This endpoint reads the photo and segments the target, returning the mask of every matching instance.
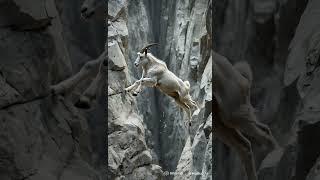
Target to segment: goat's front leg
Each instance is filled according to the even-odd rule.
[[[142,86],[153,87],[157,84],[157,80],[154,78],[144,78],[140,80],[138,81],[140,81]]]
[[[145,73],[145,72],[143,69],[142,75],[140,79],[140,80],[136,81],[135,83],[130,86],[126,88],[125,89],[126,92],[129,92],[133,90],[138,89],[138,90],[141,89],[141,81],[144,77]]]
[[[157,81],[155,78],[143,78],[137,81],[132,85],[126,88],[126,89],[124,90],[128,92],[133,90],[139,87],[139,85],[144,86],[150,87],[154,87],[156,85]]]
[[[135,82],[130,86],[126,88],[125,89],[126,92],[129,92],[137,88],[139,84],[138,82],[141,80],[139,80]]]
[[[143,68],[142,72],[143,70],[139,84],[135,91],[133,93],[134,96],[138,96],[136,95],[138,94],[142,91],[141,90],[142,85],[140,84],[142,84],[141,81],[144,77],[145,76],[145,72]]]

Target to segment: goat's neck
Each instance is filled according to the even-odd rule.
[[[148,53],[147,55],[148,61],[149,59],[148,63],[147,63],[142,67],[146,70],[149,69],[154,66],[158,64],[159,64],[157,60],[155,58],[151,53]]]
[[[155,58],[156,57],[151,54],[151,53],[147,53],[147,58],[149,59],[149,63],[152,64],[157,63],[157,59]]]
[[[151,66],[155,66],[153,65],[160,66],[158,65],[165,67],[167,69],[166,63],[160,60],[154,56],[150,53],[147,53],[147,58],[149,59],[150,65]]]
[[[147,71],[147,70],[151,68],[152,67],[154,63],[153,63],[149,60],[150,61],[142,66],[142,67],[145,71],[146,73]]]

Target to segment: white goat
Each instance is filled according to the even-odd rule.
[[[156,43],[152,43],[142,48],[140,52],[137,52],[138,56],[134,63],[137,68],[141,66],[143,71],[141,79],[137,81],[133,84],[125,89],[126,92],[133,91],[133,95],[137,95],[141,90],[142,86],[155,87],[165,94],[173,98],[178,105],[188,114],[189,120],[189,126],[191,126],[191,117],[192,119],[191,110],[192,107],[198,108],[194,113],[195,116],[200,111],[195,101],[193,101],[189,93],[190,87],[190,83],[187,81],[183,81],[179,78],[167,68],[166,63],[158,59],[150,53],[147,52],[149,47],[158,44]]]

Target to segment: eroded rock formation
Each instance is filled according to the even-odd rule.
[[[212,44],[211,27],[212,23],[211,14],[212,6],[211,1],[192,0],[185,1],[109,1],[108,18],[108,44],[110,63],[114,68],[109,67],[108,92],[109,96],[108,113],[108,130],[109,150],[114,158],[109,159],[113,165],[108,168],[113,172],[114,176],[128,178],[132,177],[158,179],[162,178],[169,179],[195,179],[200,177],[204,179],[212,179],[212,159],[211,155],[212,147],[212,133],[211,109],[212,97],[211,93],[212,83],[212,57],[211,48]],[[137,97],[122,93],[116,94],[141,77],[141,70],[134,67],[133,63],[137,56],[136,53],[145,45],[152,42],[158,42],[160,46],[151,48],[153,54],[167,63],[168,68],[184,80],[189,80],[191,84],[191,94],[198,103],[201,108],[200,114],[194,118],[190,137],[184,125],[186,114],[175,105],[174,100],[164,95],[152,88],[145,88]],[[125,7],[125,14],[113,22],[112,19]],[[134,138],[132,141],[125,138],[127,133],[131,133]],[[120,147],[116,139],[123,141],[124,147]],[[144,169],[146,173],[140,174]],[[169,175],[165,173],[176,172]],[[130,149],[125,152],[125,148]]]
[[[316,164],[320,151],[319,144],[314,142],[319,138],[319,123],[318,102],[319,93],[317,80],[319,53],[318,39],[319,30],[316,12],[319,7],[319,1],[312,0],[304,1],[253,0],[249,1],[224,0],[215,2],[213,24],[214,22],[214,50],[226,57],[233,63],[244,60],[249,62],[253,70],[252,102],[260,121],[269,125],[283,149],[269,155],[263,160],[263,151],[257,144],[253,144],[259,173],[259,179],[282,180],[296,179],[300,180],[317,178]],[[216,179],[241,180],[246,178],[240,161],[234,151],[227,148],[219,142],[215,141]]]
[[[0,179],[30,179],[34,180],[41,179],[56,180],[61,179],[90,179],[94,180],[104,178],[105,171],[102,165],[107,150],[105,136],[101,136],[106,130],[106,120],[104,115],[105,103],[102,91],[98,96],[94,108],[87,111],[77,108],[73,105],[92,80],[92,76],[78,84],[75,88],[62,94],[50,95],[50,87],[70,77],[80,69],[83,64],[96,58],[103,52],[105,40],[104,33],[104,21],[87,21],[81,20],[79,10],[82,2],[74,1],[57,1],[51,0],[27,2],[19,0],[6,0],[0,2],[0,51],[1,55],[0,76],[0,115],[1,123],[0,132],[1,136],[0,149]]]

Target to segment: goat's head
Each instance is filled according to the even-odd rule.
[[[104,0],[84,0],[81,7],[81,14],[83,18],[88,19],[92,17],[94,15],[101,14],[105,19],[106,15],[106,5]]]
[[[138,54],[138,56],[134,63],[134,64],[137,68],[140,64],[141,65],[143,66],[149,62],[149,58],[148,60],[147,55],[148,48],[154,45],[157,45],[157,43],[153,43],[149,44],[141,49],[137,54]]]

